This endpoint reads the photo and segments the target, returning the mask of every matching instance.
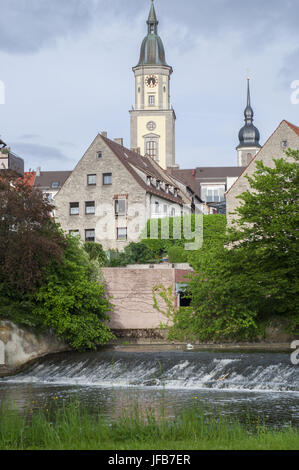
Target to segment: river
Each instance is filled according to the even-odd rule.
[[[37,408],[47,409],[72,397],[88,407],[100,412],[112,420],[137,404],[143,410],[149,409],[157,411],[162,407],[170,418],[178,411],[194,406],[203,406],[207,413],[219,412],[245,421],[248,414],[255,420],[263,420],[267,425],[283,427],[290,423],[299,427],[299,367],[291,363],[289,353],[251,352],[171,351],[148,351],[137,347],[133,350],[107,350],[85,353],[62,353],[42,358],[18,375],[0,380],[0,401],[10,401],[21,411]]]

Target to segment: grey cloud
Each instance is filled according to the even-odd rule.
[[[39,160],[41,164],[46,162],[52,160],[57,160],[61,161],[62,160],[69,161],[69,157],[65,156],[58,148],[48,146],[30,143],[21,142],[11,143],[12,152],[13,151],[26,160],[26,159],[30,159]]]
[[[144,15],[145,22],[151,1],[129,0],[65,0],[1,0],[0,35],[0,50],[13,53],[33,53],[56,42],[61,37],[82,34],[89,28],[94,20],[98,28],[112,20],[119,21],[121,28],[124,21],[132,26],[138,15]],[[261,48],[271,43],[272,38],[285,31],[293,32],[294,38],[299,36],[297,20],[299,12],[299,5],[298,0],[268,0],[264,3],[260,0],[252,0],[245,2],[238,0],[199,0],[184,2],[180,0],[165,0],[156,2],[157,15],[161,20],[161,29],[166,28],[172,23],[177,25],[181,24],[188,28],[188,34],[211,36],[222,35],[225,42],[225,32],[242,31],[245,38],[241,40],[247,45],[249,50],[257,46]]]
[[[92,2],[86,0],[1,0],[0,33],[0,50],[11,53],[31,53],[36,52],[42,48],[56,41],[59,37],[84,31],[91,20],[92,16]]]

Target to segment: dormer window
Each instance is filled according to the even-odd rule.
[[[156,188],[159,189],[160,189],[161,182],[162,181],[158,180],[156,182]]]
[[[178,195],[178,189],[176,188],[174,188],[174,196],[177,197]]]
[[[149,176],[147,176],[147,185],[149,185],[150,187],[151,183],[151,177]]]
[[[165,184],[165,191],[168,195],[169,191],[169,184]]]
[[[58,189],[59,187],[59,182],[52,182],[51,184],[51,188],[54,189]]]

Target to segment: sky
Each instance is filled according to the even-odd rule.
[[[1,12],[0,23],[0,137],[11,146],[12,151],[25,159],[25,169],[60,170],[72,170],[99,131],[107,131],[109,138],[124,137],[125,146],[130,147],[130,127],[129,110],[134,104],[134,76],[131,68],[138,62],[142,40],[148,30],[146,24],[151,0],[0,0]],[[299,104],[291,103],[291,83],[299,79],[299,0],[204,0],[154,0],[159,23],[159,32],[164,44],[167,62],[175,69],[171,79],[171,101],[176,113],[176,162],[183,168],[194,168],[200,166],[237,166],[238,133],[244,122],[247,70],[250,69],[252,104],[255,114],[255,124],[260,131],[262,145],[284,118],[299,126]]]

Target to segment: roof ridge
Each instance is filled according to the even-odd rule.
[[[178,204],[182,204],[183,200],[180,195],[176,196],[169,194],[155,188],[148,186],[147,184],[136,171],[137,167],[139,170],[138,163],[137,165],[130,161],[126,158],[122,158],[118,153],[116,149],[124,153],[127,151],[137,157],[142,159],[145,158],[136,152],[133,151],[104,136],[100,134],[100,136],[113,153],[126,168],[130,173],[136,181],[145,191],[160,197],[163,199],[169,200],[173,202]]]
[[[283,123],[285,123],[288,125],[292,124],[287,122],[284,118],[272,133],[263,145],[249,163],[244,169],[244,170],[241,174],[228,190],[226,191],[225,195],[227,195],[235,185],[238,181],[243,175],[248,168],[256,159],[265,146],[270,140]]]
[[[298,136],[299,134],[299,127],[286,120],[283,120],[283,122],[285,122]]]

